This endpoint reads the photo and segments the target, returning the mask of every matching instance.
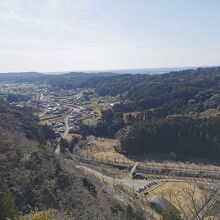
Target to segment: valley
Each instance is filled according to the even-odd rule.
[[[160,143],[154,144],[150,135],[145,141],[141,129],[147,134],[148,130],[144,130],[143,123],[160,123],[164,120],[168,130],[175,123],[184,122],[185,117],[191,117],[191,121],[207,120],[206,127],[213,117],[218,120],[219,110],[217,96],[218,90],[210,92],[211,101],[203,100],[206,106],[203,111],[196,111],[195,102],[189,101],[185,108],[182,102],[182,109],[172,110],[163,118],[167,108],[148,106],[144,103],[142,108],[136,99],[131,98],[121,90],[125,85],[120,86],[120,91],[117,95],[111,92],[104,94],[99,91],[101,83],[95,87],[91,86],[82,86],[78,88],[67,88],[56,86],[49,81],[44,83],[24,81],[23,83],[9,81],[0,84],[0,95],[11,107],[29,109],[33,112],[41,126],[46,126],[54,132],[54,138],[51,147],[56,157],[61,158],[63,168],[70,173],[72,169],[96,181],[112,194],[112,198],[121,203],[131,206],[148,219],[161,219],[162,213],[153,207],[153,199],[165,198],[180,211],[182,219],[202,219],[208,216],[218,203],[220,191],[220,176],[219,151],[216,150],[215,159],[209,158],[213,156],[203,157],[194,153],[187,155],[180,150],[173,151],[174,148],[164,152],[159,149]],[[91,77],[91,81],[104,81],[107,85],[111,79],[117,85],[117,76],[111,76],[107,78]],[[159,150],[141,151],[141,147],[152,143]],[[142,80],[150,77],[137,75],[137,79],[128,80]],[[173,145],[172,141],[164,140],[164,146]],[[213,147],[219,144],[217,135],[215,137]],[[206,140],[213,134],[204,133]],[[157,135],[163,134],[164,130],[159,130]],[[124,77],[126,82],[128,75],[118,77]],[[177,144],[184,147],[177,139]],[[196,138],[197,144],[202,143]],[[166,74],[160,76],[166,79]],[[164,111],[161,116],[159,111]],[[183,130],[179,130],[178,136]],[[198,90],[199,94],[205,95]],[[190,94],[188,99],[192,100]],[[153,147],[149,145],[148,150]],[[207,94],[206,99],[210,99]],[[198,126],[195,131],[199,131]],[[180,121],[175,122],[176,118]],[[81,80],[81,76],[77,76]],[[204,136],[200,133],[200,137]]]

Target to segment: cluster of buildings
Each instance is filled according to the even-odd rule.
[[[113,97],[100,97],[96,95],[92,89],[71,89],[65,90],[56,88],[46,84],[19,83],[13,83],[9,84],[0,84],[0,96],[1,94],[6,98],[10,97],[10,103],[19,106],[25,106],[32,107],[34,111],[39,117],[42,122],[47,124],[53,128],[56,131],[65,130],[65,124],[64,120],[68,115],[68,124],[73,130],[77,130],[81,122],[86,119],[91,119],[96,118],[100,116],[100,112],[96,106],[106,104],[111,107],[115,101]]]
[[[54,114],[54,115],[61,114],[62,114],[68,111],[70,109],[66,106],[62,106],[59,104],[52,103],[54,104],[50,104],[46,106],[44,113],[49,115]]]
[[[38,100],[40,96],[41,93],[46,91],[47,89],[45,85],[39,85],[28,83],[0,83],[0,95],[4,97],[10,104],[17,105],[24,105],[28,103],[32,100]]]

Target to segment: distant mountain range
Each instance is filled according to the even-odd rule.
[[[180,71],[184,70],[202,68],[211,67],[213,66],[201,66],[203,67],[197,66],[194,66],[190,67],[171,67],[151,68],[141,68],[125,69],[121,69],[101,70],[87,70],[73,71],[69,71],[41,72],[19,72],[15,72],[0,73],[2,77],[2,74],[8,74],[10,73],[11,76],[18,76],[17,74],[19,73],[20,76],[27,73],[32,75],[32,76],[37,74],[52,75],[58,75],[75,74],[83,76],[85,76],[85,74],[90,74],[90,76],[112,76],[118,74],[148,74],[150,75],[167,73],[175,71]]]
[[[153,68],[141,68],[123,69],[119,69],[101,70],[86,70],[78,71],[76,72],[93,73],[109,73],[126,74],[160,74],[169,72],[174,71],[179,71],[189,69],[194,69],[199,68],[199,66],[195,67],[196,66],[192,67],[171,67]],[[59,75],[69,73],[70,71],[59,71],[57,72],[45,72],[45,74],[54,75]]]
[[[104,72],[113,72],[119,74],[151,74],[149,75],[158,74],[167,73],[173,71],[178,71],[190,69],[195,69],[199,67],[164,67],[162,68],[142,68],[126,69],[118,69],[108,70],[104,70]],[[95,72],[99,73],[100,71],[93,71]],[[90,72],[94,72],[92,71],[90,71]],[[86,72],[88,71],[83,71]]]

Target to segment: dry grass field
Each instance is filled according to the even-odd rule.
[[[55,119],[57,120],[61,118],[63,118],[63,116],[57,115],[49,115],[41,114],[43,115],[38,115],[39,117],[39,119],[42,124],[44,123],[44,124],[52,120],[56,120]]]
[[[99,116],[95,117],[90,117],[83,120],[83,123],[89,126],[95,126],[98,122],[100,118]]]
[[[115,151],[115,147],[119,144],[117,140],[113,139],[100,138],[96,138],[88,143],[86,147],[82,150],[85,151],[82,153],[85,153],[91,156],[96,160],[101,161],[112,163],[122,164],[126,164],[133,165],[134,163],[134,162],[123,155]]]
[[[137,194],[139,200],[141,200],[143,205],[149,208],[149,202],[153,196],[162,196],[166,198],[180,210],[182,214],[183,219],[193,219],[203,206],[208,200],[213,191],[209,190],[214,183],[209,182],[209,183],[202,182],[202,180],[190,179],[186,178],[185,182],[184,180],[173,178],[172,179],[167,176],[167,180],[159,180],[157,186],[147,190],[149,194],[147,196],[142,193]],[[87,145],[81,149],[81,153],[82,153],[92,160],[108,163],[115,164],[126,164],[132,166],[134,165],[135,161],[126,157],[126,156],[115,151],[115,147],[117,147],[119,143],[115,139],[97,138],[93,138]],[[163,162],[151,162],[140,162],[138,166],[145,167],[157,167],[162,169],[166,168],[171,168],[183,170],[189,170],[193,169],[198,170],[204,169],[211,172],[211,171],[218,172],[219,166],[210,165],[206,165],[201,168],[201,165],[192,163],[172,162],[167,161]],[[151,211],[154,218],[152,219],[158,219],[161,217],[156,213],[153,210],[148,210],[148,214]],[[104,173],[110,176],[115,176],[105,171]],[[123,178],[124,176],[115,175],[116,177]]]
[[[203,219],[205,220],[219,220],[219,218],[214,216],[208,216]]]
[[[193,218],[194,214],[195,216],[203,206],[207,202],[211,192],[209,192],[206,187],[205,189],[205,184],[193,182],[176,181],[174,182],[167,182],[161,185],[148,193],[147,199],[150,201],[153,196],[161,196],[166,198],[167,199],[180,210],[184,219],[189,219]]]
[[[220,166],[216,165],[208,164],[183,162],[177,161],[170,161],[166,160],[158,162],[153,160],[140,160],[137,158],[129,158],[124,155],[119,153],[115,151],[115,147],[119,146],[119,142],[115,139],[97,138],[88,143],[88,145],[84,148],[83,149],[84,153],[88,154],[92,157],[97,160],[111,163],[124,164],[132,165],[137,161],[139,161],[139,167],[145,169],[165,169],[172,170],[172,169],[180,171],[185,171],[189,170],[190,171],[214,173],[220,173]]]
[[[43,100],[41,101],[48,101],[46,102],[54,101],[54,97],[53,97],[49,95],[45,96],[44,95],[41,99]]]

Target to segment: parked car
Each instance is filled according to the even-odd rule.
[[[136,179],[147,179],[147,177],[141,173],[139,173],[133,172],[132,175],[133,178]]]

